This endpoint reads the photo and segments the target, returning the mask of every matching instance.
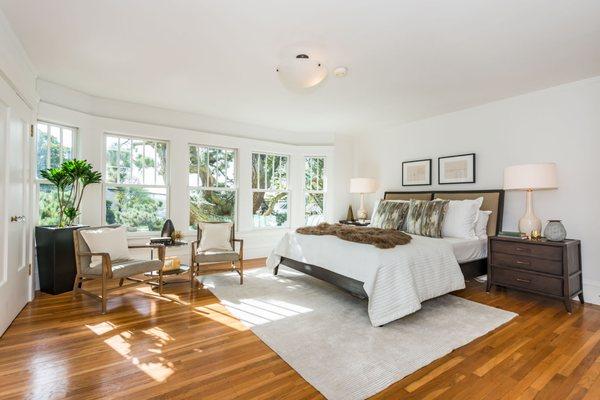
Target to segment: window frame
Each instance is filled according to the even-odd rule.
[[[101,159],[102,169],[102,183],[101,206],[101,216],[103,224],[107,224],[106,217],[106,192],[108,187],[122,187],[126,188],[130,187],[149,188],[166,188],[165,215],[165,219],[170,219],[171,201],[170,191],[171,177],[170,155],[171,145],[169,140],[162,139],[154,137],[132,134],[114,133],[106,130],[103,134],[103,143]],[[165,166],[166,166],[165,177],[165,184],[161,185],[118,183],[107,182],[107,137],[125,138],[133,141],[134,139],[148,141],[156,143],[158,142],[165,143],[166,147],[165,151],[166,155]],[[159,231],[127,231],[128,237],[144,237],[156,235]]]
[[[290,229],[292,216],[292,193],[290,176],[291,178],[291,171],[292,155],[283,153],[256,150],[252,150],[250,153],[250,173],[252,174],[253,165],[252,164],[254,154],[260,155],[285,157],[287,158],[286,167],[286,190],[280,190],[253,188],[252,185],[252,176],[250,176],[250,185],[251,193],[250,200],[251,230],[261,230],[284,229]],[[254,214],[252,210],[254,195],[255,192],[274,193],[287,193],[287,213],[288,217],[285,224],[280,226],[272,226],[258,227],[254,225]],[[258,181],[260,184],[260,176]]]
[[[323,194],[323,210],[322,215],[325,220],[327,220],[327,201],[328,182],[327,177],[328,167],[327,156],[323,155],[304,155],[303,158],[303,172],[302,177],[303,199],[303,220],[306,225],[306,194]],[[323,185],[323,190],[317,190],[307,189],[306,186],[305,174],[306,172],[306,160],[312,158],[323,159],[322,179]]]
[[[44,124],[48,126],[48,134],[50,134],[50,126],[60,127],[61,142],[60,161],[59,166],[64,162],[62,147],[62,129],[65,128],[72,130],[72,159],[78,158],[79,146],[79,128],[75,126],[67,124],[48,121],[50,120],[39,119],[35,121],[34,145],[33,143],[34,161],[33,175],[35,186],[35,208],[36,224],[41,225],[40,206],[40,189],[41,185],[52,185],[52,183],[45,179],[38,176],[39,167],[37,153],[37,143],[39,136],[38,124]],[[47,164],[50,162],[50,158],[47,153],[47,157],[46,169],[52,166]],[[48,145],[48,153],[50,147]],[[78,221],[79,217],[75,220]]]
[[[235,199],[234,204],[234,216],[233,221],[236,233],[239,229],[238,219],[239,221],[239,210],[238,206],[239,198],[239,149],[235,148],[215,145],[199,144],[191,142],[187,144],[188,155],[187,168],[187,180],[188,194],[187,204],[188,206],[188,229],[191,233],[196,231],[190,227],[189,221],[189,217],[191,205],[191,190],[222,191],[230,191],[234,192]],[[203,186],[199,185],[195,186],[190,186],[189,177],[189,169],[190,165],[189,156],[190,149],[192,146],[196,148],[196,152],[200,148],[234,151],[234,183],[233,188],[209,186]]]

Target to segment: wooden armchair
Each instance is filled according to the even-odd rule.
[[[199,245],[203,234],[200,224],[197,228],[197,240],[191,242],[190,285],[193,289],[196,276],[201,274],[226,270],[234,270],[240,275],[240,285],[243,285],[243,239],[235,239],[235,226],[233,223],[231,227],[230,241],[232,250],[213,250],[199,251]],[[227,267],[216,268],[214,264],[222,264],[229,263]],[[239,252],[236,251],[235,243],[239,243]],[[236,268],[236,261],[240,265]],[[209,222],[216,224],[221,222]]]
[[[81,228],[73,232],[77,274],[75,280],[73,291],[73,298],[79,293],[85,294],[101,302],[102,308],[102,314],[106,314],[106,307],[109,293],[121,289],[155,281],[156,277],[145,279],[131,278],[135,276],[154,271],[159,271],[158,280],[159,294],[162,295],[163,279],[163,270],[165,255],[165,248],[163,244],[140,245],[127,246],[131,249],[147,248],[158,250],[158,260],[141,260],[137,259],[117,260],[111,260],[109,253],[92,253],[81,234],[82,230],[105,228],[115,228],[116,226],[101,227]],[[101,294],[99,295],[83,289],[83,280],[101,279]],[[119,279],[119,287],[108,288],[108,279]],[[101,265],[92,266],[92,256],[98,256],[102,258]],[[123,286],[125,279],[134,282]]]

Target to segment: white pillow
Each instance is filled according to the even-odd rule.
[[[481,211],[480,209],[479,213],[478,218],[475,225],[475,232],[476,236],[480,239],[486,239],[487,237],[487,225],[492,211]]]
[[[90,249],[91,253],[109,253],[111,260],[125,260],[130,258],[127,239],[127,232],[126,227],[107,228],[102,228],[90,230],[85,229],[80,231],[81,235]],[[102,259],[98,256],[93,256],[90,265],[91,268],[101,265]]]
[[[450,200],[447,211],[442,224],[442,237],[452,237],[468,239],[477,239],[475,232],[475,224],[479,215],[479,210],[483,201],[483,196],[474,200],[467,199],[465,200]],[[439,200],[443,199],[435,199]]]
[[[228,222],[222,223],[199,223],[200,228],[202,231],[202,235],[199,246],[199,251],[216,250],[224,250],[229,251],[233,250],[230,243],[232,223]]]

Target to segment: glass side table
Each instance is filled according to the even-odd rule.
[[[182,263],[179,268],[166,271],[163,271],[163,277],[170,276],[177,276],[188,273],[190,269],[189,265]],[[189,283],[189,279],[169,279],[163,281],[163,285],[167,284],[182,283]],[[164,246],[167,248],[185,246],[189,243],[181,240]],[[153,271],[143,274],[150,277],[158,277],[158,271]],[[150,256],[151,254],[151,259],[154,259],[154,249],[151,249]]]

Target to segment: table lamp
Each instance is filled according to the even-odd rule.
[[[367,212],[364,206],[364,193],[374,193],[377,188],[377,183],[375,179],[371,178],[352,178],[350,182],[350,193],[360,193],[360,206],[357,212],[358,219],[363,220],[367,219]]]
[[[533,231],[541,232],[541,221],[534,213],[533,209],[532,194],[533,190],[557,189],[558,187],[556,164],[552,163],[541,163],[537,164],[528,164],[511,166],[504,169],[504,190],[515,190],[526,191],[526,211],[519,221],[519,231],[528,235]]]

